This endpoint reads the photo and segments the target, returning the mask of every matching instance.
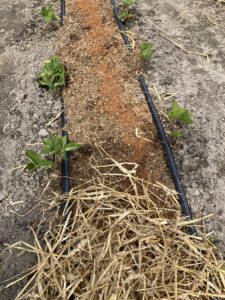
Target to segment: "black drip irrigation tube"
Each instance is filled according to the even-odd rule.
[[[178,194],[182,214],[188,218],[188,219],[192,219],[192,213],[188,202],[184,191],[178,171],[175,162],[171,148],[168,139],[161,121],[156,109],[154,103],[144,79],[143,75],[140,75],[139,80],[141,88],[145,96],[147,104],[152,116],[152,118],[158,133],[164,153],[166,157],[167,164],[170,171],[173,182],[176,190]],[[195,227],[189,226],[187,229],[190,234],[197,234]]]
[[[61,7],[60,14],[61,21],[61,25],[63,25],[64,21],[64,17],[66,13],[66,5],[65,0],[60,0]]]
[[[67,193],[70,191],[69,168],[69,155],[67,151],[66,154],[65,154],[67,159],[66,160],[62,159],[61,166],[62,188],[62,194]],[[67,136],[67,140],[68,138],[68,134],[66,130],[64,130],[64,128],[66,124],[65,114],[64,109],[64,104],[62,100],[63,111],[61,114],[60,119],[61,117],[61,128],[62,128],[61,132],[62,136]]]
[[[156,109],[154,103],[144,79],[143,75],[140,75],[139,78],[140,85],[145,97],[149,110],[151,113],[153,121],[157,130],[166,159],[168,167],[169,168],[174,185],[176,191],[177,191],[182,214],[188,218],[188,219],[192,219],[192,215],[191,210],[184,191],[180,178],[175,162],[171,148],[168,139],[161,121]],[[114,15],[122,36],[126,46],[129,47],[130,45],[129,41],[126,35],[124,26],[119,17],[119,10],[116,4],[116,0],[110,0],[113,8]],[[189,226],[187,229],[190,234],[197,234],[195,227]]]
[[[69,159],[69,154],[67,151],[66,155],[66,159],[62,159],[61,164],[61,190],[62,194],[65,194],[70,192],[70,181],[69,176],[70,178]],[[68,132],[64,129],[67,122],[66,123],[66,119],[65,108],[63,98],[61,98],[62,108],[62,112],[60,116],[61,122],[61,132],[62,136],[67,136],[67,141],[68,139]],[[60,12],[61,20],[61,24],[62,26],[64,22],[64,18],[66,11],[66,9],[65,0],[60,0]],[[60,209],[62,214],[62,216],[66,205],[66,203],[65,202],[62,202]]]
[[[115,18],[121,33],[122,37],[124,41],[124,43],[129,49],[130,47],[130,43],[128,37],[125,33],[124,26],[119,17],[119,10],[118,8],[115,0],[111,0],[111,2],[113,10],[114,16]]]

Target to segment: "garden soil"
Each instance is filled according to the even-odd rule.
[[[154,183],[158,181],[168,186],[172,187],[160,143],[143,95],[137,79],[141,69],[140,60],[125,48],[120,34],[114,19],[111,6],[109,1],[101,1],[91,0],[87,2],[80,0],[76,1],[67,1],[67,14],[59,43],[58,53],[66,64],[69,76],[68,85],[63,94],[68,121],[67,128],[70,138],[77,141],[83,145],[78,153],[71,159],[73,184],[89,179],[91,174],[91,167],[89,163],[91,157],[98,157],[98,151],[96,146],[101,147],[112,157],[122,162],[127,161],[134,162],[139,165],[137,172],[139,176]]]
[[[0,234],[0,254],[5,248],[4,244],[11,244],[23,240],[27,242],[32,242],[32,236],[29,226],[36,228],[41,218],[39,207],[41,196],[49,180],[47,172],[39,172],[30,174],[22,170],[21,166],[25,164],[25,150],[37,149],[35,145],[29,145],[39,143],[42,137],[46,136],[56,130],[55,124],[45,125],[61,111],[61,101],[54,98],[47,92],[40,89],[36,81],[36,75],[40,69],[44,60],[48,59],[53,51],[52,47],[55,34],[42,20],[40,13],[41,5],[45,2],[18,0],[3,0],[0,4],[0,118]],[[23,283],[17,284],[5,290],[7,283],[3,281],[17,275],[33,265],[35,261],[32,255],[27,255],[18,256],[13,253],[5,252],[0,255],[0,300],[13,300]]]
[[[170,108],[172,100],[176,100],[193,112],[193,125],[183,128],[183,137],[176,145],[175,156],[191,206],[195,216],[200,216],[213,213],[215,218],[208,223],[208,229],[214,232],[214,241],[219,245],[223,255],[225,255],[225,183],[225,69],[225,4],[220,1],[195,1],[189,0],[185,1],[163,0],[144,0],[136,1],[135,12],[136,18],[126,27],[131,31],[154,43],[155,51],[153,56],[145,66],[145,76],[148,84],[151,89],[152,94],[159,93],[163,101],[157,101],[159,110],[164,110]],[[167,100],[162,96],[175,93],[174,97]]]
[[[141,64],[137,56],[138,48],[132,54],[125,48],[112,14],[112,10],[109,1],[98,0],[82,1],[67,1],[67,14],[64,27],[55,32],[51,26],[44,25],[39,15],[41,6],[48,3],[44,1],[2,0],[0,6],[0,85],[1,89],[0,102],[1,107],[0,144],[0,252],[4,249],[4,244],[11,244],[20,240],[32,242],[29,226],[36,227],[41,218],[38,204],[49,179],[48,174],[44,172],[30,174],[14,168],[25,164],[24,153],[27,148],[36,149],[36,143],[56,130],[55,124],[47,125],[61,110],[61,101],[38,87],[35,78],[44,60],[56,51],[66,64],[69,76],[68,83],[63,95],[68,122],[67,127],[71,139],[82,143],[81,149],[71,157],[72,163],[71,181],[73,186],[90,178],[92,174],[89,165],[91,158],[100,156],[96,145],[100,146],[111,156],[120,161],[131,161],[139,164],[138,175],[154,182],[159,181],[171,188],[172,186],[158,137],[137,80],[140,73],[144,69],[146,78],[159,110],[162,111],[171,106],[171,94],[175,94],[174,98],[193,112],[193,125],[183,128],[183,139],[174,143],[175,156],[194,212],[196,216],[213,212],[216,217],[208,224],[210,229],[215,230],[215,235],[223,255],[225,217],[224,194],[225,190],[223,182],[225,178],[224,151],[225,89],[224,22],[225,6],[215,1],[200,1],[145,0],[137,1],[134,20],[125,26],[136,35],[129,34],[140,42],[140,37],[154,42],[155,46],[154,56],[145,64]],[[33,256],[12,256],[5,252],[1,255],[0,266],[0,299],[14,299],[23,282],[5,290],[5,280],[23,271],[35,262]]]

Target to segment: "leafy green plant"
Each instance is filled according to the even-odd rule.
[[[119,15],[119,19],[123,22],[124,22],[133,17],[133,14],[131,12],[131,8],[132,6],[135,2],[135,0],[121,0],[119,3],[119,5],[121,9],[121,11]]]
[[[40,72],[37,77],[37,82],[38,80],[39,85],[47,88],[50,90],[54,90],[65,85],[66,77],[66,73],[64,65],[60,62],[57,56],[52,56],[50,59],[45,61],[43,66]]]
[[[125,10],[121,12],[120,11],[119,18],[122,22],[128,21],[127,20],[129,19],[134,15],[129,12],[130,11]]]
[[[68,152],[77,150],[80,146],[78,143],[74,142],[69,142],[68,144],[67,136],[60,137],[56,136],[52,136],[51,138],[46,138],[42,140],[42,142],[44,146],[42,150],[42,153],[48,155],[56,155],[60,157],[65,160],[67,159],[67,157],[66,153]]]
[[[187,125],[193,124],[192,123],[192,116],[191,112],[187,109],[183,108],[175,101],[172,103],[172,107],[171,110],[167,112],[167,115],[170,120],[175,121],[179,121]]]
[[[171,137],[180,138],[184,135],[183,134],[180,130],[176,130],[172,131],[169,131],[168,133]]]
[[[119,5],[120,6],[124,8],[130,8],[135,2],[135,0],[120,0]]]
[[[60,20],[60,18],[55,14],[53,9],[50,7],[42,7],[41,12],[41,14],[45,21],[49,23],[55,20]]]
[[[30,170],[49,168],[53,168],[54,166],[54,162],[50,160],[44,158],[42,157],[55,155],[66,161],[67,157],[66,153],[69,152],[77,150],[80,146],[78,143],[74,142],[68,142],[68,140],[67,136],[60,137],[56,136],[52,136],[51,138],[46,138],[42,140],[42,142],[43,146],[41,150],[41,154],[38,153],[33,151],[26,151],[26,157],[27,157],[29,161],[26,165],[26,169]]]
[[[27,169],[30,171],[36,169],[52,168],[54,167],[54,163],[52,161],[44,159],[37,153],[33,151],[26,151],[26,156],[29,160],[29,161],[26,166],[26,170]]]
[[[145,60],[149,58],[153,55],[153,53],[154,49],[153,51],[154,44],[150,42],[142,42],[140,46],[140,56],[142,60]]]

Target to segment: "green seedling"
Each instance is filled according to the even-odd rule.
[[[28,151],[26,152],[26,156],[29,160],[29,161],[26,166],[26,170],[27,168],[29,171],[37,169],[42,169],[46,168],[46,169],[55,167],[54,166],[54,163],[52,161],[44,159],[37,153],[33,151]]]
[[[172,107],[171,110],[167,112],[167,115],[170,120],[175,121],[179,121],[187,125],[193,124],[192,123],[192,116],[191,112],[187,109],[183,108],[175,101],[172,103]]]
[[[66,73],[64,65],[62,64],[56,56],[52,56],[50,59],[45,61],[43,66],[40,72],[37,77],[37,80],[40,86],[48,88],[50,90],[56,90],[56,89],[65,85],[66,77]]]
[[[153,51],[154,44],[150,42],[142,42],[140,46],[140,56],[142,60],[145,60],[149,58],[153,55],[153,53],[154,49]]]
[[[121,11],[119,15],[119,19],[123,22],[125,22],[129,19],[133,17],[133,14],[131,12],[131,7],[135,2],[135,0],[121,0],[119,4],[119,5],[121,9]]]
[[[171,137],[180,138],[183,136],[182,132],[178,130],[173,130],[175,131],[169,131],[168,133]]]
[[[133,13],[132,15],[129,11],[125,10],[123,11],[119,14],[119,19],[123,22],[125,22],[133,17]]]
[[[54,136],[50,138],[46,138],[42,140],[43,146],[42,153],[46,155],[55,155],[65,160],[67,159],[67,157],[66,153],[69,152],[74,151],[80,148],[80,145],[75,142],[68,142],[67,136],[60,137],[56,136]]]
[[[60,18],[55,14],[53,9],[50,7],[42,7],[41,14],[44,19],[47,23],[49,23],[55,20],[60,20]]]
[[[130,8],[135,2],[135,0],[120,0],[119,5],[120,6],[123,8]]]
[[[29,171],[37,169],[52,168],[54,167],[54,162],[50,160],[48,160],[42,157],[43,156],[50,156],[54,155],[64,160],[68,159],[67,158],[67,152],[69,152],[77,150],[80,146],[78,143],[74,142],[68,142],[68,140],[67,136],[60,137],[56,136],[52,136],[51,138],[46,138],[41,141],[43,145],[41,150],[41,154],[38,153],[33,151],[28,151],[26,152],[26,156],[29,160],[29,161],[26,166],[26,167]]]

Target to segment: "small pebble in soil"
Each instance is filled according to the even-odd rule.
[[[43,138],[48,136],[49,134],[47,130],[43,129],[41,129],[38,134],[39,136],[39,137]]]
[[[6,198],[6,194],[4,192],[0,192],[0,202],[1,202]]]

